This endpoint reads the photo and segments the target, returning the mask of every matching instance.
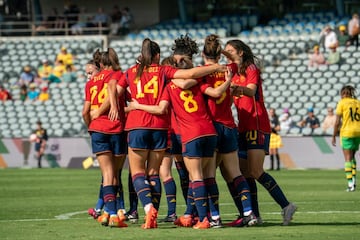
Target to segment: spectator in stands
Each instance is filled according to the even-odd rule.
[[[286,135],[284,134],[289,134],[290,130],[293,126],[293,121],[290,113],[288,108],[285,108],[283,111],[282,115],[280,115],[279,120],[280,126],[280,130],[281,134]]]
[[[8,100],[12,100],[12,97],[9,91],[5,89],[3,85],[0,84],[0,101],[4,102]]]
[[[37,85],[35,83],[31,83],[29,86],[29,91],[27,93],[27,100],[30,101],[36,101],[38,99],[39,95],[39,91],[37,89]]]
[[[108,15],[105,13],[104,12],[102,7],[99,7],[97,12],[92,20],[92,25],[95,27],[107,27],[108,25]]]
[[[342,46],[346,47],[350,44],[349,40],[349,36],[346,30],[346,26],[344,25],[340,25],[339,28],[339,32],[337,38],[338,38],[339,46]]]
[[[77,19],[77,15],[79,14],[80,10],[76,3],[72,3],[71,2],[64,6],[65,23],[67,22],[68,26],[67,27],[71,28],[72,25],[76,23]]]
[[[324,55],[320,52],[320,49],[318,45],[315,45],[313,48],[313,52],[310,56],[309,54],[309,67],[317,67],[326,63]]]
[[[89,27],[88,26],[89,18],[86,12],[86,8],[85,7],[81,7],[80,10],[80,12],[77,17],[77,22],[73,25],[71,27],[71,31],[72,35],[82,35],[83,33],[83,28]]]
[[[72,67],[73,63],[73,58],[74,58],[72,54],[68,52],[66,47],[64,46],[62,46],[60,51],[57,55],[56,57],[56,61],[54,62],[58,63],[60,60],[65,65],[71,65]]]
[[[32,71],[32,70],[31,66],[28,65],[24,67],[23,70],[20,75],[19,84],[20,86],[24,85],[28,86],[32,83],[34,82],[36,76],[35,75]]]
[[[330,47],[331,51],[329,52],[326,60],[326,64],[330,65],[335,64],[339,64],[341,59],[341,56],[339,51],[337,51],[337,46],[335,45],[331,46]]]
[[[110,27],[110,35],[115,36],[113,35],[117,35],[120,27],[120,23],[122,15],[122,14],[118,6],[116,5],[114,5],[112,12],[110,16],[111,20]]]
[[[359,43],[359,36],[360,30],[359,15],[356,13],[355,12],[352,16],[352,19],[348,22],[348,26],[349,40],[350,45],[354,45],[355,44],[357,50]]]
[[[62,82],[66,83],[75,82],[77,78],[76,72],[74,71],[73,67],[72,67],[69,65],[67,65],[65,71],[62,76],[61,81],[62,79]]]
[[[27,87],[26,85],[22,85],[20,88],[20,90],[19,99],[24,102],[25,101],[27,100]]]
[[[315,110],[311,107],[307,109],[307,117],[299,122],[298,125],[298,126],[300,129],[300,133],[302,133],[303,128],[308,127],[311,129],[311,135],[313,134],[314,130],[315,129],[320,127],[320,123],[319,119],[315,116],[314,111]]]
[[[49,64],[49,63],[48,59],[43,59],[42,61],[42,65],[39,67],[37,73],[38,71],[38,76],[43,80],[48,80],[49,77],[53,70],[53,66]]]
[[[45,101],[49,100],[50,97],[48,92],[48,88],[49,87],[45,86],[41,88],[41,91],[38,97],[38,100],[41,101]]]
[[[56,8],[52,8],[51,14],[49,15],[44,19],[43,20],[40,25],[36,26],[35,29],[36,33],[40,35],[48,35],[54,33],[46,30],[51,29],[58,28],[60,27],[58,21],[59,18],[58,13]]]
[[[56,62],[52,73],[49,77],[49,83],[57,83],[61,82],[61,79],[66,70],[66,66],[62,60],[60,60]]]
[[[334,109],[332,107],[328,107],[327,110],[327,114],[323,121],[321,125],[323,130],[323,134],[326,135],[332,135],[334,128],[336,120],[336,115],[334,113]]]
[[[60,61],[56,61],[51,73],[49,75],[47,79],[43,79],[42,83],[44,83],[47,85],[51,84],[52,83],[61,83],[62,81],[63,74],[65,73],[66,69],[65,65],[63,64],[63,60],[58,60]]]
[[[328,25],[321,31],[320,36],[323,40],[324,47],[324,51],[328,51],[329,50],[331,46],[335,45],[338,46],[338,41],[336,33],[333,31],[329,25]]]
[[[128,7],[124,7],[122,11],[122,15],[120,23],[120,35],[125,35],[129,33],[130,31],[131,24],[134,22],[133,16]]]

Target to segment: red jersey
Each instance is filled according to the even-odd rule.
[[[165,89],[168,79],[172,79],[177,69],[169,66],[161,66],[157,64],[153,64],[143,70],[142,77],[138,78],[136,76],[139,65],[136,65],[127,70],[119,82],[120,86],[126,89],[128,86],[130,89],[132,99],[136,99],[141,104],[154,105],[158,105],[161,99],[160,99]],[[156,115],[140,110],[133,110],[128,113],[125,129],[127,130],[138,129],[168,129],[169,125],[169,117],[167,114],[161,115]]]
[[[230,88],[228,88],[220,97],[216,98],[211,97],[206,95],[208,110],[209,108],[209,113],[213,121],[220,123],[228,127],[232,128],[236,127],[232,113],[231,109],[232,99],[230,92]],[[211,74],[210,74],[205,77],[205,82],[199,84],[203,93],[208,87],[216,88],[225,82],[225,72],[216,72]]]
[[[12,96],[11,95],[7,90],[4,89],[0,91],[0,100],[3,101],[8,100],[12,100]]]
[[[90,110],[98,109],[108,96],[108,92],[107,88],[109,80],[113,79],[114,71],[110,70],[103,70],[99,72],[99,73],[86,83],[85,90],[85,100],[91,103]],[[115,121],[110,121],[108,118],[108,111],[97,118],[91,121],[89,126],[88,131],[92,131],[99,132],[107,134],[118,134],[124,130],[124,119],[120,119]]]
[[[176,118],[175,114],[172,108],[172,107],[169,108],[170,112],[170,127],[171,131],[175,133],[177,135],[181,134],[180,133],[180,129],[178,124]]]
[[[244,132],[252,130],[258,130],[262,131],[266,133],[271,133],[270,123],[267,111],[265,107],[262,86],[262,80],[260,76],[260,72],[258,68],[254,65],[250,65],[246,70],[246,77],[242,75],[234,75],[232,82],[237,85],[242,86],[246,86],[249,84],[256,84],[257,88],[255,96],[251,97],[245,96],[238,97],[234,97],[234,103],[237,109],[239,122],[238,125],[239,132]]]
[[[204,98],[199,85],[196,85],[189,89],[184,90],[176,86],[174,83],[170,82],[167,86],[167,90],[164,94],[163,99],[171,102],[171,104],[180,133],[182,143],[185,144],[188,142],[201,137],[208,136],[216,135],[216,131],[213,124],[212,120],[207,111]]]
[[[124,128],[126,120],[125,113],[126,101],[126,92],[128,91],[125,91],[124,94],[120,95],[118,100],[119,106],[118,104],[119,110],[119,118],[121,122],[122,120],[123,126]],[[115,71],[110,79],[114,79],[117,81],[117,85],[118,84],[123,74],[123,72],[119,70],[120,71]]]

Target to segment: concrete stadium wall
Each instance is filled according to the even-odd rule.
[[[318,136],[316,137],[283,137],[283,142],[284,146],[279,150],[281,158],[281,162],[282,168],[289,169],[342,169],[344,164],[343,156],[339,144],[335,147],[331,146],[331,137],[326,137]],[[43,167],[83,168],[83,161],[89,157],[93,157],[90,142],[88,138],[49,138],[43,161]],[[25,139],[14,138],[16,139],[0,139],[0,168],[38,167],[35,158],[34,144]],[[267,155],[264,166],[266,170],[269,168],[269,158]],[[359,160],[359,152],[357,157]],[[97,166],[95,161],[95,167]]]

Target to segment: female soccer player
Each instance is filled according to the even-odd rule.
[[[125,128],[128,132],[128,150],[130,170],[132,175],[134,186],[139,198],[143,205],[146,215],[145,225],[141,226],[145,229],[152,228],[157,228],[157,215],[158,211],[155,207],[153,203],[160,202],[161,194],[161,185],[159,175],[159,168],[166,148],[167,140],[167,131],[169,126],[168,117],[165,113],[157,115],[141,110],[134,110],[129,112],[127,119]],[[215,71],[220,71],[225,68],[220,65],[199,68],[185,69],[177,69],[170,66],[163,66],[159,65],[160,57],[160,48],[157,43],[147,38],[143,40],[140,63],[141,64],[137,64],[126,71],[120,85],[125,89],[129,86],[131,93],[131,97],[141,104],[158,105],[161,97],[165,89],[167,79],[180,78],[186,79],[200,77]]]
[[[113,77],[114,72],[120,69],[113,69],[113,67],[118,61],[117,55],[113,49],[109,49],[108,51],[103,53],[97,52],[94,55],[94,59],[99,59],[102,70],[89,81],[87,83],[85,89],[85,99],[82,116],[91,136],[93,152],[96,155],[99,162],[103,178],[103,195],[105,206],[108,212],[98,218],[102,225],[113,227],[127,227],[123,220],[118,218],[116,206],[116,191],[118,184],[117,171],[121,161],[121,157],[125,154],[124,141],[124,110],[119,108],[120,113],[118,119],[114,121],[109,120],[107,114],[101,114],[99,117],[91,119],[90,111],[100,108],[107,97],[108,93],[107,89],[109,82]]]
[[[101,178],[101,182],[100,187],[98,200],[96,204],[95,208],[89,208],[87,213],[95,219],[97,219],[101,214],[101,212],[104,206],[103,193],[103,188],[102,190],[103,185],[103,181]],[[87,80],[88,81],[89,81],[99,72],[100,68],[100,64],[92,59],[88,61],[85,66],[85,72]]]
[[[336,120],[333,133],[332,140],[332,145],[336,147],[336,137],[341,123],[340,136],[340,142],[345,160],[345,172],[348,185],[347,191],[351,192],[355,191],[356,187],[356,165],[355,152],[359,149],[360,139],[360,101],[356,98],[355,93],[355,88],[349,85],[345,85],[340,91],[341,99],[337,104],[336,113]]]
[[[159,171],[159,174],[163,184],[166,196],[168,211],[166,217],[161,221],[166,222],[174,222],[177,218],[176,210],[177,200],[176,196],[177,190],[175,181],[172,175],[172,171],[173,159],[177,161],[183,161],[181,154],[181,143],[177,140],[179,140],[178,135],[174,132],[178,132],[177,125],[173,116],[174,116],[172,111],[170,111],[170,126],[168,132],[168,147],[162,160]],[[165,65],[176,66],[176,62],[172,55],[162,60],[161,65]],[[184,184],[181,176],[179,173],[181,184]],[[188,185],[188,174],[186,170],[186,175],[187,183]],[[186,200],[186,194],[185,196],[185,202]],[[186,169],[184,165],[185,171]]]
[[[237,152],[238,148],[237,143],[237,131],[231,109],[232,99],[230,92],[230,81],[227,81],[223,72],[215,72],[204,77],[204,83],[201,83],[201,87],[207,96],[207,106],[217,132],[218,141],[216,150],[217,158],[217,165],[219,165],[223,176],[226,181],[230,191],[238,208],[241,218],[229,224],[231,226],[248,226],[255,225],[257,221],[256,217],[252,211],[251,198],[249,187],[244,176],[240,172],[239,162]],[[214,227],[221,227],[221,222],[219,213],[218,200],[219,191],[218,191],[215,179],[216,165],[214,165],[205,181],[209,193],[210,205],[213,208],[211,212],[212,217],[211,224]],[[212,34],[206,37],[202,54],[205,65],[217,64],[220,59],[222,51],[221,43],[218,35]]]
[[[177,219],[176,212],[176,185],[172,175],[172,168],[173,158],[175,161],[175,165],[179,175],[181,188],[185,202],[187,202],[187,198],[189,185],[189,175],[183,160],[182,155],[180,131],[175,118],[173,111],[170,111],[171,116],[170,125],[170,139],[171,149],[170,147],[171,156],[165,156],[160,167],[160,176],[163,182],[167,199],[168,209],[168,213],[164,220],[166,222],[173,222]],[[193,55],[199,53],[198,44],[187,35],[182,35],[176,39],[172,47],[173,55],[164,59],[162,65],[166,64],[175,66],[182,69],[185,69],[193,67],[192,61]],[[183,61],[186,57],[190,62]]]
[[[262,81],[259,68],[255,64],[256,57],[253,54],[249,46],[240,40],[229,40],[226,44],[225,49],[239,65],[239,74],[234,75],[233,79],[234,89],[233,87],[234,103],[237,109],[239,122],[238,124],[239,140],[239,153],[241,170],[246,177],[249,185],[252,196],[253,210],[256,216],[259,217],[257,198],[257,192],[255,179],[264,186],[273,198],[282,208],[283,221],[283,225],[288,225],[292,219],[292,217],[297,208],[293,203],[289,203],[280,187],[272,176],[264,171],[263,165],[265,156],[269,151],[269,142],[271,129],[268,115],[264,103],[262,85]]]

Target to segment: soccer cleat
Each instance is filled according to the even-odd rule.
[[[109,227],[120,227],[118,228],[124,227],[128,227],[128,225],[122,221],[120,219],[117,215],[114,215],[110,216],[108,224]]]
[[[125,211],[124,209],[119,209],[117,212],[118,218],[119,216],[120,221],[125,221],[126,220]]]
[[[168,215],[163,219],[162,218],[161,222],[176,222],[174,221],[178,218],[177,217],[175,213],[174,214]]]
[[[194,224],[193,229],[206,229],[210,228],[210,224],[206,216],[201,223],[201,221],[199,221],[195,226]]]
[[[242,222],[244,226],[253,226],[257,224],[258,222],[258,221],[254,213],[251,213],[250,215],[243,217],[243,222]]]
[[[221,219],[220,218],[216,220],[212,219],[211,218],[210,224],[210,228],[221,228],[223,227]]]
[[[199,221],[199,217],[197,216],[194,217],[193,215],[192,224],[192,225],[196,225]]]
[[[282,211],[283,220],[283,224],[281,225],[285,226],[289,225],[289,224],[291,221],[296,210],[297,210],[297,206],[292,203],[289,203],[288,206],[284,207]]]
[[[243,218],[240,216],[238,216],[238,218],[231,222],[226,224],[227,226],[232,227],[236,227],[241,225],[242,224]]]
[[[146,229],[157,228],[157,218],[158,212],[152,205],[149,211],[146,215],[145,222],[142,226],[143,229]]]
[[[194,225],[192,216],[190,215],[183,215],[185,216],[181,216],[174,221],[174,224],[178,226],[185,227],[192,227]]]
[[[139,218],[138,213],[135,209],[134,211],[130,212],[128,212],[124,215],[126,216],[126,220],[134,224],[138,223]]]
[[[97,210],[93,208],[89,208],[88,210],[88,214],[94,218],[95,219],[97,219],[101,214],[101,210],[97,209],[99,210]]]
[[[101,225],[106,226],[108,226],[110,215],[109,217],[109,213],[104,212],[102,215],[97,218],[97,220],[100,224],[101,222]]]
[[[257,218],[257,225],[261,225],[265,223],[264,222],[260,216],[258,217]]]
[[[354,192],[355,190],[355,186],[351,186],[353,187],[348,187],[346,191],[349,192]]]
[[[253,226],[257,224],[258,222],[258,220],[254,214],[255,213],[251,213],[250,215],[244,217],[240,217],[240,216],[235,220],[227,224],[227,226],[234,227],[242,227]]]

